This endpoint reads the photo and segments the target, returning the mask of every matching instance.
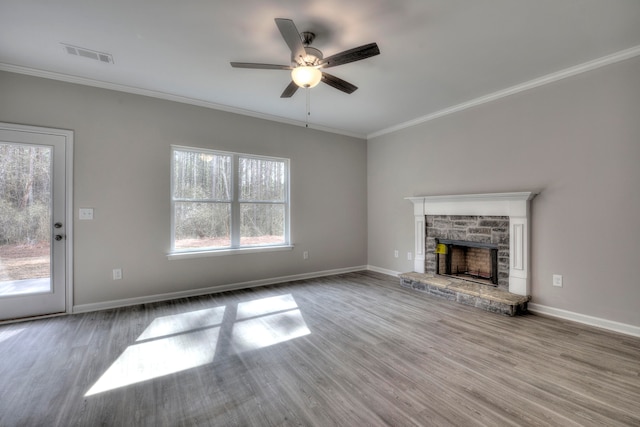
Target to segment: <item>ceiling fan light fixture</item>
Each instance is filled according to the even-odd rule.
[[[322,72],[318,68],[311,66],[300,66],[293,69],[291,74],[292,78],[296,85],[303,88],[312,88],[319,84],[322,78]]]

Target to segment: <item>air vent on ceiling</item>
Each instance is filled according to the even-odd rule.
[[[106,63],[114,64],[112,55],[107,53],[100,52],[67,44],[61,43],[68,54],[79,56],[100,61]]]

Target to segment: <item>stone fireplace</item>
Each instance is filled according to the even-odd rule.
[[[468,279],[495,286],[511,293],[525,296],[530,295],[529,238],[529,221],[530,201],[536,194],[531,192],[462,195],[407,197],[414,205],[415,229],[415,246],[414,271],[418,273],[447,274],[455,275],[460,271]],[[452,252],[450,257],[442,253],[448,251]]]
[[[480,283],[499,287],[504,290],[509,290],[509,216],[431,215],[426,215],[426,223],[425,239],[426,243],[425,262],[425,272],[431,274],[450,275]]]

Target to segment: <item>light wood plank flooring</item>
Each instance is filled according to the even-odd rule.
[[[540,425],[567,426],[640,426],[640,339],[539,316],[504,317],[399,287],[399,279],[369,271],[139,306],[0,326],[0,426],[282,426],[297,425],[320,426],[449,426],[517,426]]]

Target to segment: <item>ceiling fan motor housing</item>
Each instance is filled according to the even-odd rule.
[[[307,66],[312,66],[319,65],[319,60],[323,59],[323,55],[321,51],[313,47],[305,46],[304,49],[307,55],[303,58],[296,58],[292,57],[291,60],[294,65]]]

